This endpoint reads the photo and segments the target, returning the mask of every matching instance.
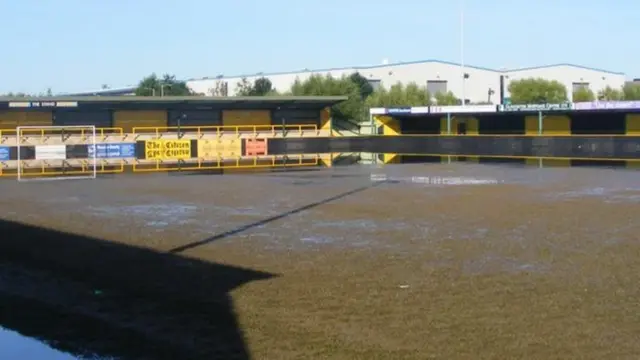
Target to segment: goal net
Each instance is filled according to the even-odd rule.
[[[95,179],[97,174],[96,127],[92,126],[80,125],[76,126],[20,126],[16,128],[17,166],[17,178],[19,182],[30,181],[80,179]]]

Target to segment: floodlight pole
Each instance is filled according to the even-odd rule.
[[[462,82],[462,97],[461,101],[463,108],[466,104],[466,100],[465,89],[466,86],[465,81],[465,73],[464,50],[464,0],[461,0],[460,3],[460,55]]]

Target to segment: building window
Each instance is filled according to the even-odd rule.
[[[585,82],[574,82],[572,85],[573,93],[583,90],[589,90],[589,83]]]
[[[427,82],[427,90],[430,94],[434,95],[438,93],[447,93],[447,81],[435,80],[430,80],[428,81]]]
[[[379,80],[369,79],[368,82],[374,91],[376,91],[380,88],[381,84],[381,80]]]

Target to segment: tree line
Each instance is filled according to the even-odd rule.
[[[417,106],[424,106],[432,104],[447,105],[461,104],[460,100],[451,92],[432,94],[427,91],[426,86],[420,86],[415,83],[403,84],[399,83],[392,86],[388,89],[382,88],[374,89],[368,80],[360,74],[356,72],[348,76],[338,77],[318,75],[313,75],[303,81],[296,79],[289,89],[282,91],[277,90],[268,78],[262,77],[253,81],[243,78],[237,83],[235,96],[347,96],[347,100],[332,107],[332,113],[335,118],[358,121],[365,119],[368,115],[368,109],[372,107]],[[162,94],[166,96],[228,96],[228,89],[223,81],[217,81],[207,94],[196,93],[189,89],[185,82],[176,80],[174,76],[166,75],[162,77],[153,74],[140,81],[135,91],[137,96],[158,96]]]
[[[413,83],[404,84],[398,83],[388,88],[381,87],[374,89],[368,80],[356,71],[349,76],[335,77],[328,75],[313,75],[303,81],[297,78],[290,88],[284,91],[275,88],[270,80],[264,77],[251,81],[244,78],[239,81],[236,87],[236,96],[347,96],[348,100],[337,105],[333,109],[333,117],[357,121],[364,120],[368,115],[368,108],[375,107],[422,106],[435,105],[458,105],[462,102],[451,92],[430,94],[426,87]],[[508,87],[511,104],[554,103],[565,103],[569,101],[568,90],[563,84],[555,80],[548,80],[540,78],[528,78],[511,81]],[[228,96],[228,87],[224,81],[216,81],[214,87],[206,94],[194,93],[184,81],[177,80],[175,76],[166,74],[160,77],[154,73],[141,80],[135,90],[135,96]],[[587,87],[576,88],[572,95],[572,102],[582,102],[598,100],[640,100],[640,84],[629,83],[619,89],[608,87],[596,94]],[[7,96],[27,97],[31,95],[25,94],[7,94]],[[37,96],[52,96],[51,89]]]
[[[0,96],[5,97],[25,98],[28,97],[51,97],[54,95],[50,87],[46,91],[34,94],[32,94],[21,92],[11,92],[3,94],[0,94]]]
[[[387,89],[383,87],[374,89],[368,80],[360,74],[356,72],[348,76],[336,77],[329,75],[313,75],[303,81],[296,79],[290,88],[284,91],[274,88],[272,82],[267,78],[263,77],[250,81],[243,77],[236,86],[236,96],[347,96],[348,100],[337,105],[332,110],[335,118],[359,121],[368,117],[368,108],[375,107],[422,106],[435,105],[460,105],[462,101],[451,92],[431,94],[426,87],[413,83],[403,84],[398,82]],[[558,81],[539,78],[528,78],[511,81],[508,87],[511,104],[552,103],[565,103],[569,101],[567,88]],[[136,95],[148,96],[153,95],[180,96],[200,95],[219,96],[228,96],[228,87],[222,80],[216,81],[214,87],[206,94],[195,93],[189,89],[185,82],[176,80],[174,76],[166,75],[160,78],[153,74],[141,80],[136,91]],[[640,100],[640,84],[628,84],[620,89],[606,88],[596,94],[587,87],[577,88],[572,95],[573,102],[582,102],[598,100]]]
[[[508,87],[511,97],[510,99],[512,104],[553,103],[565,103],[569,101],[568,90],[563,84],[555,80],[548,80],[540,78],[528,78],[510,82]],[[640,100],[640,84],[632,83],[628,83],[618,89],[607,86],[596,94],[586,86],[574,89],[572,95],[572,102],[588,102],[598,100],[607,101]]]

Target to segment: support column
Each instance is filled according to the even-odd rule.
[[[571,136],[571,120],[568,116],[562,115],[546,115],[539,111],[536,115],[529,115],[525,117],[525,134],[531,136]],[[548,167],[567,167],[571,165],[571,161],[563,159],[527,159],[526,163],[533,166]]]
[[[627,114],[625,122],[625,134],[633,136],[640,136],[640,114]],[[627,161],[625,165],[629,168],[640,169],[640,161]]]
[[[401,135],[401,130],[399,120],[395,119],[390,116],[382,115],[377,115],[373,117],[377,122],[381,124],[383,128],[383,136],[397,136]],[[399,155],[394,153],[384,153],[383,156],[383,161],[385,164],[390,163],[398,163],[402,161]]]

